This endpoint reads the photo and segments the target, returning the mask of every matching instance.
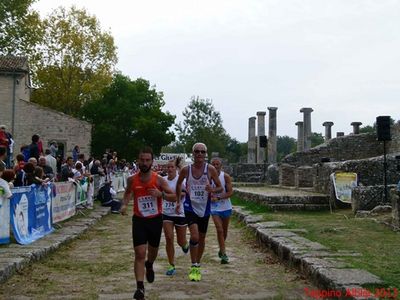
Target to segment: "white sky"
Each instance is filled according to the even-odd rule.
[[[165,109],[177,116],[177,121],[183,121],[182,113],[193,95],[212,99],[216,111],[221,113],[224,127],[231,136],[242,142],[246,142],[248,137],[248,119],[260,111],[267,111],[266,120],[268,120],[268,107],[277,107],[278,135],[297,137],[296,121],[302,121],[302,114],[298,111],[303,107],[312,107],[312,131],[324,134],[323,121],[332,121],[336,124],[331,128],[334,137],[337,131],[352,132],[351,121],[361,121],[365,125],[372,125],[378,115],[389,115],[396,120],[400,120],[400,0],[201,0],[148,0],[112,1],[90,0],[39,0],[33,7],[44,16],[57,6],[85,8],[98,18],[103,29],[111,31],[118,49],[119,61],[117,67],[122,73],[134,79],[141,76],[164,93]]]

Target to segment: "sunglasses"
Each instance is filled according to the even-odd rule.
[[[194,150],[194,153],[199,154],[199,153],[204,154],[207,152],[204,150]]]

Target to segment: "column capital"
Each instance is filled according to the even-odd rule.
[[[270,111],[275,111],[279,108],[275,107],[268,107],[266,108]]]
[[[354,126],[358,126],[362,125],[362,122],[353,122],[349,125]]]
[[[309,113],[313,112],[313,109],[312,108],[304,107],[300,109],[300,112],[305,113],[309,112]]]
[[[264,111],[259,111],[255,114],[257,114],[257,116],[265,116],[266,114],[266,112]]]
[[[250,117],[249,120],[252,120],[257,118],[253,116],[254,117]]]
[[[321,125],[326,126],[333,126],[334,124],[334,122],[328,121],[325,122]]]
[[[294,124],[298,126],[300,125],[300,126],[304,124],[303,121],[298,121]]]

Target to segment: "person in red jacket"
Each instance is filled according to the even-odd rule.
[[[149,146],[140,151],[138,163],[140,171],[127,179],[127,186],[124,194],[123,201],[120,211],[123,215],[127,215],[127,206],[132,196],[134,200],[133,204],[132,233],[134,249],[134,267],[137,289],[134,295],[134,299],[144,299],[144,276],[146,273],[146,278],[149,283],[154,282],[154,275],[153,264],[157,256],[159,247],[163,223],[162,216],[162,211],[163,199],[174,202],[176,201],[176,195],[169,187],[167,181],[151,169],[153,162],[153,151]]]

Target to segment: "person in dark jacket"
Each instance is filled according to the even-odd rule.
[[[101,201],[101,206],[111,207],[111,212],[114,213],[119,213],[119,208],[120,210],[121,203],[113,198],[117,193],[113,188],[111,185],[111,182],[105,182],[105,183],[99,190],[97,197],[97,199]]]

